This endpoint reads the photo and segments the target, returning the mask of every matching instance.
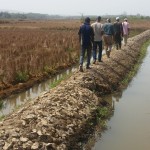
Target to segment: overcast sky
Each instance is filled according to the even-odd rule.
[[[146,15],[150,16],[150,0],[0,0],[0,10],[10,10],[28,13],[29,12],[38,13],[42,13],[52,15],[56,14],[61,15],[88,15],[107,15],[105,14],[112,15],[118,15],[126,13],[128,15],[135,15],[137,14]]]

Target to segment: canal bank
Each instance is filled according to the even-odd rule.
[[[121,50],[117,51],[113,51],[110,59],[104,59],[104,62],[102,64],[94,65],[91,70],[85,70],[84,73],[76,72],[67,80],[63,82],[55,88],[49,91],[42,94],[37,98],[32,101],[22,108],[7,117],[1,122],[0,127],[0,144],[3,149],[67,149],[75,149],[76,144],[80,141],[79,137],[86,132],[88,128],[87,124],[97,109],[97,107],[104,107],[109,106],[108,102],[107,102],[102,99],[102,95],[109,94],[115,90],[119,87],[120,83],[136,63],[139,56],[140,50],[141,45],[150,37],[150,30],[130,39],[127,47],[125,47]]]
[[[107,123],[108,125],[107,130],[104,131],[101,136],[94,136],[90,141],[89,145],[87,145],[88,148],[92,150],[128,150],[149,150],[150,146],[150,127],[149,129],[150,121],[150,101],[149,97],[150,97],[149,87],[150,77],[149,79],[150,73],[149,69],[150,63],[150,45],[147,50],[147,54],[142,63],[138,72],[134,77],[126,89],[117,93],[111,95],[106,98],[113,102],[114,106],[114,114],[111,118]]]

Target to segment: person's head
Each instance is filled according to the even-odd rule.
[[[85,18],[85,23],[90,23],[90,18],[88,17]]]
[[[99,22],[101,21],[101,16],[98,16],[96,20]]]
[[[116,21],[120,22],[119,21],[119,19],[121,18],[117,17],[116,16]]]
[[[107,18],[106,22],[110,23],[111,21],[111,19],[109,18]]]
[[[127,22],[127,18],[126,18],[123,20]]]

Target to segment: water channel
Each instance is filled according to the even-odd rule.
[[[150,80],[150,45],[147,51],[147,55],[144,60],[137,74],[130,83],[126,89],[121,92],[107,97],[111,101],[113,101],[114,107],[114,113],[110,120],[107,122],[108,129],[99,136],[96,136],[96,142],[90,146],[90,150],[149,150],[150,148],[150,90],[149,86]],[[50,89],[50,85],[54,82],[58,80],[65,75],[70,73],[76,71],[76,67],[71,68],[62,73],[53,78],[41,83],[34,86],[28,90],[19,94],[11,96],[3,101],[3,106],[0,112],[0,116],[9,114],[17,107],[27,102],[27,101],[36,97],[41,93]]]
[[[150,150],[150,46],[149,46],[147,51],[147,55],[143,61],[143,62],[137,74],[130,83],[126,89],[119,93],[108,97],[107,98],[113,101],[114,105],[114,113],[110,120],[108,121],[107,126],[108,124],[108,129],[103,132],[100,136],[96,137],[95,136],[96,141],[95,143],[91,145],[90,149],[95,150]]]
[[[64,69],[64,71],[61,71],[63,72],[59,74],[54,77],[49,79],[45,81],[40,83],[41,84],[37,84],[25,91],[15,95],[13,95],[3,100],[2,101],[3,105],[2,103],[2,108],[0,110],[0,119],[3,116],[5,116],[13,112],[15,109],[24,104],[29,100],[31,100],[35,98],[44,92],[48,91],[49,90],[50,90],[51,85],[65,76],[70,74],[78,70],[78,65],[76,65],[67,69]],[[105,54],[104,50],[103,52],[103,56]],[[85,65],[87,63],[84,63],[84,67]],[[92,59],[91,60],[92,62]]]
[[[3,105],[0,111],[0,117],[3,116],[7,115],[11,113],[18,107],[24,104],[29,100],[31,100],[35,98],[44,92],[48,91],[49,90],[50,90],[51,85],[62,78],[63,77],[70,74],[71,73],[73,73],[78,68],[74,67],[72,67],[68,69],[54,77],[49,79],[45,81],[35,85],[29,89],[25,91],[15,95],[13,95],[3,100]]]

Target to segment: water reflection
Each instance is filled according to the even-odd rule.
[[[109,117],[106,121],[107,122],[114,116],[116,103],[120,102],[119,101],[122,97],[122,95],[123,91],[119,91],[114,93],[110,95],[108,95],[103,97],[104,101],[106,101],[110,104],[112,111],[111,115]],[[94,146],[97,141],[101,140],[101,129],[98,124],[95,128],[95,132],[94,132],[92,137],[88,140],[88,144],[87,142],[83,149],[84,150],[95,150]],[[107,125],[105,129],[103,130],[103,134],[104,133],[111,128],[111,127]],[[100,149],[95,149],[98,150]]]
[[[108,122],[107,124],[108,128],[99,137],[95,137],[95,144],[90,146],[89,149],[96,150],[149,150],[150,146],[150,127],[149,129],[150,121],[150,115],[149,117],[150,111],[150,101],[149,97],[150,97],[149,87],[150,77],[149,79],[150,73],[149,69],[150,63],[150,48],[149,46],[147,53],[148,51],[146,58],[144,59],[140,69],[137,74],[132,80],[128,87],[121,92],[115,93],[116,94],[110,96],[112,99],[113,104],[114,108],[114,114]]]
[[[95,143],[101,139],[101,130],[100,126],[102,125],[97,124],[97,127],[96,125],[95,130],[93,134],[90,138],[89,140],[88,138],[88,143],[86,143],[86,144],[83,148],[83,150],[90,150],[94,147]],[[121,92],[117,92],[117,93],[109,95],[103,97],[104,101],[108,102],[110,104],[112,111],[112,112],[108,119],[104,121],[106,121],[106,125],[108,120],[109,121],[114,114],[115,107],[115,103],[118,102],[119,98],[123,95],[122,94]],[[110,128],[108,127],[107,125],[105,129],[103,129],[103,133],[104,132]]]
[[[36,98],[36,97],[42,93],[42,92],[47,91],[50,89],[50,85],[52,84],[63,77],[63,76],[68,75],[71,73],[72,73],[78,69],[76,67],[72,67],[59,74],[55,77],[47,80],[41,83],[35,85],[31,88],[21,93],[14,95],[10,96],[10,97],[3,100],[2,99],[3,105],[2,109],[0,109],[0,117],[4,115],[7,115],[17,108],[18,106],[22,105],[28,101],[28,100]]]

